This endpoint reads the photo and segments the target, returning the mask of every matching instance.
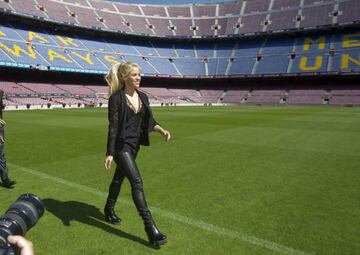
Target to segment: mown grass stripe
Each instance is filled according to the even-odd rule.
[[[150,210],[164,217],[175,220],[182,223],[189,225],[221,235],[236,239],[261,247],[284,254],[291,255],[309,255],[312,254],[298,250],[273,242],[252,236],[244,235],[237,231],[226,228],[221,227],[199,220],[194,219],[175,213],[151,206]],[[84,185],[73,182],[57,177],[32,169],[14,164],[8,163],[9,166],[16,169],[29,174],[35,175],[42,178],[70,187],[105,198],[108,194],[106,193]],[[120,201],[120,202],[127,205],[133,206],[133,202],[123,198]]]

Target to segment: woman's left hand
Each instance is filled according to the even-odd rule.
[[[171,136],[170,132],[164,129],[159,125],[158,124],[154,126],[153,130],[159,133],[163,136],[165,141],[169,141],[171,137]]]
[[[170,140],[171,136],[170,132],[164,129],[163,129],[161,133],[163,135],[164,139],[166,142]]]

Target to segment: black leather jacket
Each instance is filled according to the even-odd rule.
[[[106,155],[110,155],[114,156],[117,151],[121,151],[123,149],[125,142],[125,138],[126,104],[125,92],[123,88],[113,94],[109,99],[108,106],[108,115],[109,125],[108,129],[107,150]],[[149,136],[149,132],[153,131],[154,126],[158,124],[154,119],[151,110],[149,106],[149,100],[146,94],[140,91],[137,91],[141,100],[146,111],[142,125],[141,129],[142,129],[140,140],[140,144],[146,146],[150,145]]]

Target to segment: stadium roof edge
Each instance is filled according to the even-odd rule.
[[[166,36],[152,35],[141,33],[131,33],[123,31],[105,29],[101,29],[96,27],[82,26],[73,23],[56,21],[42,17],[21,13],[3,8],[0,8],[0,17],[3,16],[11,21],[14,21],[20,24],[24,23],[29,25],[29,23],[37,23],[43,25],[44,27],[49,26],[58,25],[60,30],[65,32],[70,29],[74,31],[76,28],[77,32],[90,33],[99,33],[121,37],[125,37],[140,40],[149,40],[182,41],[205,41],[228,40],[238,40],[252,38],[257,38],[265,36],[272,36],[291,35],[299,33],[305,33],[317,31],[321,31],[341,29],[349,27],[359,26],[360,21],[348,24],[327,25],[319,27],[314,27],[295,29],[281,30],[269,32],[241,33],[237,35],[215,36]]]
[[[360,77],[360,73],[356,72],[340,72],[336,71],[326,72],[317,72],[313,72],[299,73],[279,73],[257,74],[247,74],[225,75],[172,75],[150,74],[144,74],[142,78],[150,79],[173,80],[245,80],[268,79],[281,79],[304,78],[314,79],[325,77]],[[29,65],[19,64],[14,64],[10,63],[0,62],[0,69],[7,70],[26,72],[39,73],[46,74],[57,73],[62,74],[66,73],[76,75],[80,75],[99,77],[103,77],[106,72],[101,71],[73,69],[69,68],[57,68],[55,67],[46,69],[39,69]]]
[[[121,4],[131,5],[142,6],[153,6],[170,7],[174,6],[175,7],[180,7],[185,6],[183,7],[194,6],[209,6],[221,4],[235,3],[240,2],[240,0],[226,1],[221,1],[214,3],[199,3],[181,4],[153,4],[137,3],[133,3],[135,1],[132,1],[132,3],[127,2],[111,0],[93,0],[91,1],[104,2],[115,2]],[[252,1],[254,0],[251,0]]]

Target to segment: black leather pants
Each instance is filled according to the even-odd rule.
[[[149,210],[146,201],[143,189],[142,179],[136,164],[135,159],[137,151],[133,152],[129,151],[122,151],[116,154],[115,158],[114,158],[117,165],[116,170],[109,188],[109,193],[107,201],[107,205],[114,207],[120,192],[121,184],[126,176],[131,185],[131,191],[133,200],[136,207],[141,217],[143,218],[145,225],[150,225],[153,221]]]
[[[5,157],[4,150],[4,144],[2,143],[0,143],[0,173],[1,181],[2,181],[8,180],[8,171]]]

